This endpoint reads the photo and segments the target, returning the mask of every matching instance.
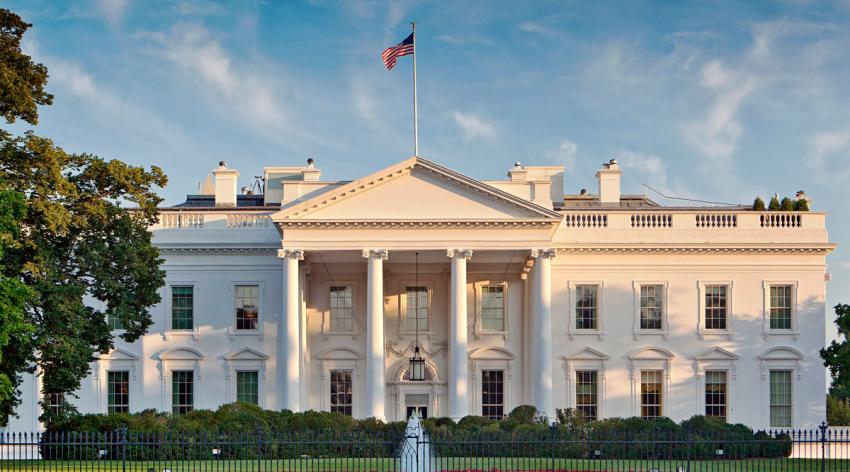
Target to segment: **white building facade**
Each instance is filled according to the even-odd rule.
[[[322,181],[315,166],[265,168],[263,193],[238,195],[238,172],[221,164],[209,195],[190,195],[184,204],[162,209],[161,222],[152,229],[167,274],[161,304],[152,308],[154,326],[136,343],[115,342],[118,348],[96,361],[73,402],[81,412],[212,409],[238,399],[272,409],[339,411],[357,417],[403,420],[415,409],[428,416],[504,415],[518,405],[532,404],[553,419],[557,409],[574,408],[590,417],[666,416],[679,421],[700,413],[759,428],[809,428],[825,420],[826,373],[817,351],[826,344],[826,255],[836,246],[828,241],[823,212],[759,212],[743,207],[666,207],[641,196],[620,195],[620,168],[613,160],[597,172],[597,194],[564,195],[563,168],[514,166],[503,181],[479,181],[416,156],[355,181]],[[32,375],[23,385],[24,401],[8,431],[38,430],[39,375]],[[410,381],[409,359],[418,344],[426,363],[425,381]]]

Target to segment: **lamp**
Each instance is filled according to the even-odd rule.
[[[419,294],[418,277],[418,259],[419,253],[415,252],[415,269],[414,308],[413,312],[415,316],[414,320],[416,333],[414,353],[409,362],[409,368],[408,372],[410,381],[425,381],[425,361],[421,355],[418,335],[419,333],[419,302],[420,298]]]

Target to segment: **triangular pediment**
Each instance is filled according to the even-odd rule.
[[[100,356],[99,359],[104,360],[121,360],[134,361],[140,359],[137,355],[122,348],[117,347],[108,353]]]
[[[258,361],[267,360],[269,356],[257,350],[247,347],[238,351],[225,355],[224,358],[228,360],[241,360],[250,361],[248,360]]]
[[[600,361],[609,359],[609,356],[601,352],[590,347],[586,347],[570,355],[565,357],[566,360],[595,360]]]
[[[273,221],[279,222],[296,221],[485,221],[538,221],[554,223],[560,221],[561,215],[553,211],[421,158],[415,157],[307,200],[285,208],[272,216]]]

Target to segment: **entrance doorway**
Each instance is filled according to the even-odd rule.
[[[409,419],[415,412],[420,419],[428,419],[428,409],[430,397],[429,394],[405,394],[406,419]]]

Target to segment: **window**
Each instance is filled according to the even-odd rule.
[[[173,286],[171,289],[171,315],[172,329],[177,330],[189,330],[193,329],[194,286]]]
[[[705,328],[711,330],[727,330],[728,301],[728,286],[724,285],[706,285],[704,294],[705,300]]]
[[[406,303],[405,326],[407,331],[428,331],[428,311],[429,295],[427,287],[421,286],[419,287],[407,287],[406,292]]]
[[[341,286],[337,287],[330,287],[330,330],[347,332],[352,330],[353,312],[352,289],[348,286]]]
[[[352,370],[330,370],[330,406],[331,412],[341,413],[352,417],[353,394],[352,375]]]
[[[792,370],[771,370],[769,378],[770,382],[770,427],[780,428],[785,427],[790,428],[792,425]]]
[[[575,307],[576,313],[576,329],[581,330],[593,330],[598,329],[598,285],[576,285],[576,303]]]
[[[663,413],[663,396],[662,391],[663,385],[662,378],[663,372],[660,370],[649,370],[645,371],[641,371],[641,417],[649,419],[660,417]]]
[[[109,414],[116,413],[125,413],[129,412],[129,371],[109,371],[107,374],[107,410]]]
[[[235,287],[236,321],[236,330],[258,330],[258,299],[259,287],[256,285],[240,285]]]
[[[576,371],[576,411],[580,413],[584,418],[591,420],[596,420],[598,416],[598,372],[594,370]]]
[[[640,287],[640,330],[662,330],[663,302],[664,285],[645,285]]]
[[[194,371],[172,371],[172,412],[175,414],[180,414],[192,411],[194,406]]]
[[[258,371],[236,371],[236,385],[237,395],[236,400],[239,402],[254,404],[259,404],[259,386]]]
[[[108,326],[109,326],[110,330],[121,330],[125,329],[123,322],[120,318],[111,313],[107,313],[107,318],[106,318]]]
[[[502,419],[504,415],[504,370],[482,370],[482,416],[493,419]]]
[[[705,372],[705,416],[716,417],[725,421],[727,416],[727,372],[723,370],[709,370]]]
[[[47,393],[47,407],[48,411],[52,414],[57,415],[61,414],[63,407],[65,403],[65,398],[64,393]]]
[[[776,286],[770,286],[770,329],[775,330],[792,330],[792,293],[793,287],[790,285],[778,285]]]
[[[483,286],[481,293],[481,326],[483,330],[498,331],[505,331],[504,296],[504,286],[500,285],[493,286]]]

